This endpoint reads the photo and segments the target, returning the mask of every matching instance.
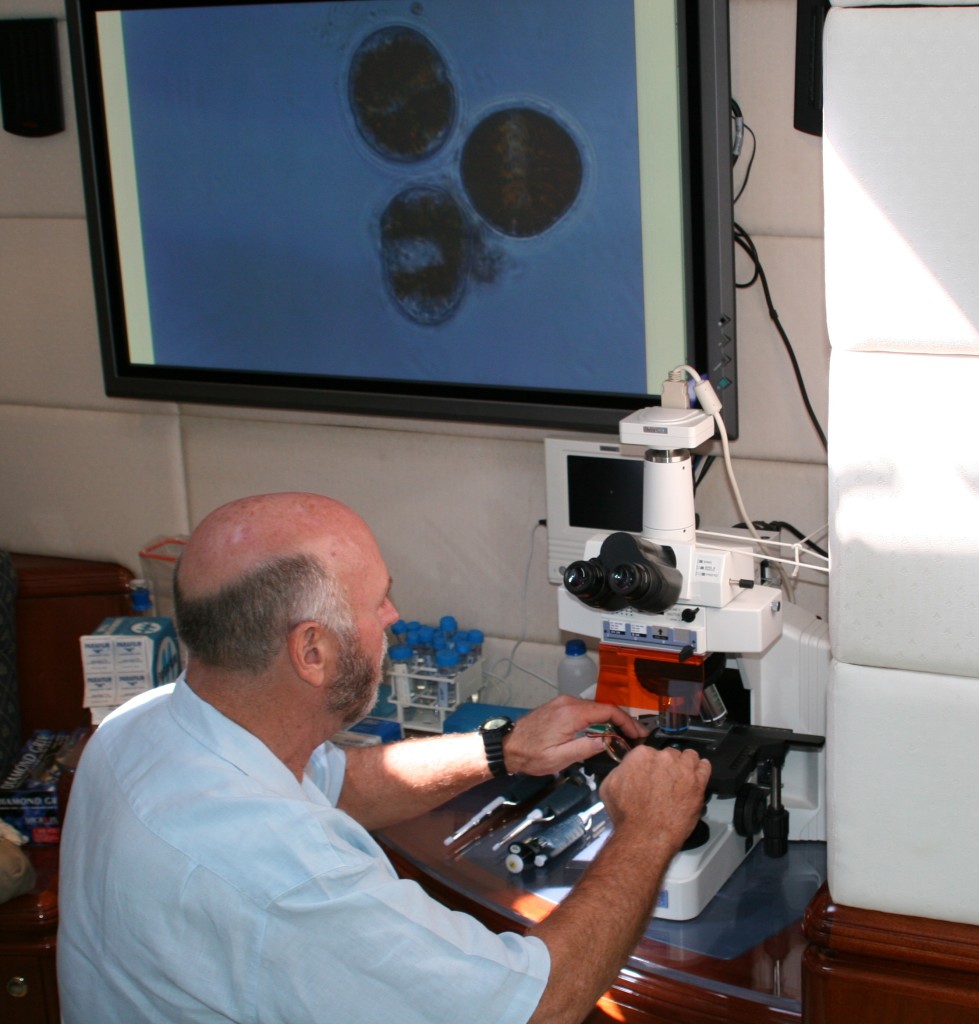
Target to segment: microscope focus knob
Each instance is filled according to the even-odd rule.
[[[750,783],[742,786],[739,790],[736,797],[733,820],[735,830],[738,835],[745,838],[750,838],[756,835],[762,830],[768,799],[768,791],[761,787]]]

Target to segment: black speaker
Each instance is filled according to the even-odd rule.
[[[824,22],[829,6],[828,0],[797,0],[794,114],[794,127],[799,131],[818,136],[822,134],[822,35]]]
[[[0,21],[0,105],[4,129],[11,134],[29,137],[49,136],[64,131],[64,118],[56,18],[18,19]]]

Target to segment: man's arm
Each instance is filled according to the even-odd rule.
[[[638,747],[604,781],[601,791],[614,830],[577,886],[550,915],[528,932],[545,942],[551,956],[549,981],[529,1024],[578,1024],[612,983],[626,959],[637,944],[650,917],[668,864],[697,823],[703,807],[704,793],[711,767],[691,750],[683,752]]]
[[[482,739],[478,733],[460,733],[417,739],[348,751],[346,774],[338,805],[367,828],[373,829],[407,820],[434,808],[471,787],[490,778]],[[645,730],[620,708],[561,695],[520,719],[504,741],[505,766],[511,773],[522,772],[533,775],[553,774],[602,750],[601,738],[580,736],[589,725],[612,722],[633,740],[645,737]]]

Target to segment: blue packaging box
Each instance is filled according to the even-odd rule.
[[[19,753],[6,777],[0,783],[0,818],[12,826],[36,845],[54,845],[60,841],[60,814],[58,782],[67,764],[79,754],[75,748],[88,734],[84,728],[72,731],[36,730]]]
[[[349,731],[379,736],[383,743],[394,742],[404,738],[400,722],[369,716],[349,727]]]
[[[452,732],[468,732],[475,731],[488,719],[497,716],[506,716],[515,721],[528,713],[530,709],[481,703],[467,702],[462,704],[454,711],[445,718],[443,731],[447,733]]]

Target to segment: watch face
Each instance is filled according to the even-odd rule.
[[[507,727],[510,723],[510,719],[504,716],[498,716],[486,720],[481,727],[481,730],[485,732],[499,729]]]

